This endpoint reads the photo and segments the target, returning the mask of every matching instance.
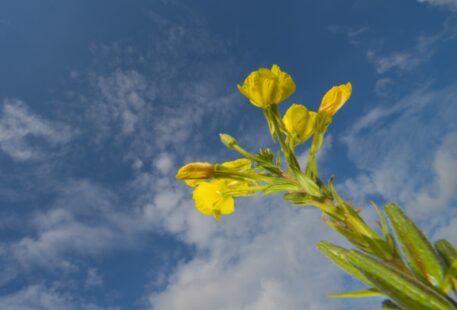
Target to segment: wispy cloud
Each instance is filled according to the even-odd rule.
[[[97,269],[93,268],[89,268],[87,272],[87,275],[85,283],[85,287],[90,289],[91,288],[95,287],[99,287],[103,285],[103,279],[99,273],[98,273]]]
[[[452,10],[457,10],[457,0],[417,0],[421,3],[427,3],[431,5],[437,6],[441,6],[446,7]]]
[[[358,28],[339,26],[336,25],[332,25],[328,27],[329,31],[336,34],[340,34],[346,36],[350,44],[355,45],[356,45],[360,44],[361,40],[361,38],[365,33],[369,31],[369,27],[362,27]]]
[[[231,121],[228,112],[235,89],[227,91],[223,80],[234,70],[227,55],[207,61],[209,55],[216,56],[216,52],[224,42],[213,38],[198,24],[176,24],[152,15],[159,29],[146,52],[116,43],[105,45],[94,45],[91,49],[94,59],[104,58],[103,68],[96,67],[87,74],[82,71],[72,77],[76,80],[89,81],[87,92],[78,93],[66,103],[73,103],[78,111],[78,115],[64,115],[73,128],[78,128],[79,137],[85,143],[68,146],[79,159],[91,165],[95,151],[103,149],[103,153],[120,161],[129,160],[132,166],[124,178],[120,178],[121,189],[114,189],[91,178],[78,170],[79,176],[48,173],[45,181],[54,181],[53,192],[48,194],[48,200],[35,207],[4,221],[20,223],[21,233],[0,245],[0,262],[11,271],[0,276],[0,283],[5,284],[39,270],[50,278],[65,279],[80,273],[82,287],[104,284],[102,276],[85,263],[85,259],[109,255],[113,251],[143,245],[145,234],[165,233],[194,245],[204,238],[210,238],[209,228],[201,225],[202,218],[194,211],[190,198],[184,201],[184,193],[189,197],[188,190],[176,186],[172,169],[180,162],[201,152],[203,135],[198,130]],[[50,147],[63,144],[71,139],[71,133],[67,127],[38,116],[30,111],[23,103],[8,101],[4,105],[0,128],[4,128],[0,141],[0,147],[11,156],[22,160],[41,158],[47,149],[29,142],[30,138],[41,140]],[[28,296],[54,296],[46,290],[31,287],[30,291],[25,287],[10,295],[4,295],[5,304],[27,300]],[[59,295],[52,300],[57,304],[67,300]],[[20,228],[11,224],[4,230]],[[224,72],[223,76],[215,76],[213,72]],[[213,113],[211,119],[204,119],[209,112]],[[69,305],[61,309],[72,309]]]
[[[417,218],[423,218],[433,214],[440,214],[444,209],[449,210],[454,200],[457,184],[454,176],[457,168],[456,162],[452,159],[457,143],[455,136],[455,127],[453,119],[457,116],[453,98],[457,95],[457,86],[453,84],[440,90],[432,90],[428,88],[419,89],[397,102],[393,106],[385,108],[378,107],[370,111],[358,121],[354,125],[343,139],[349,149],[349,156],[362,171],[358,176],[345,182],[345,186],[352,196],[358,197],[363,204],[370,195],[380,195],[386,200],[397,202],[404,206]]]
[[[443,29],[434,34],[426,35],[422,35],[417,38],[414,46],[410,49],[389,53],[384,55],[380,52],[372,49],[367,52],[367,57],[374,65],[378,74],[383,74],[393,70],[399,71],[399,72],[411,70],[426,62],[432,58],[437,51],[437,49],[441,43],[457,38],[457,27],[451,20],[447,20],[443,25]]]
[[[3,103],[0,118],[0,149],[14,159],[20,161],[40,159],[44,157],[46,147],[51,147],[68,142],[72,137],[72,131],[67,126],[49,121],[31,112],[24,103],[18,100],[5,100]]]
[[[335,235],[321,222],[317,211],[291,207],[276,200],[274,202],[258,199],[249,202],[245,200],[239,201],[237,213],[233,217],[215,225],[211,223],[212,219],[199,217],[189,224],[194,227],[185,234],[191,237],[188,233],[197,228],[201,234],[194,234],[192,238],[198,245],[199,250],[192,260],[180,266],[170,277],[168,287],[163,292],[151,294],[150,300],[154,309],[167,309],[174,310],[187,308],[210,309],[299,309],[347,309],[350,305],[325,298],[325,294],[343,290],[344,276],[335,268],[329,267],[328,262],[315,248],[315,244],[321,239],[335,240]]]
[[[43,309],[56,310],[63,309],[74,310],[78,309],[99,310],[102,308],[90,303],[86,303],[80,300],[78,296],[71,295],[67,293],[62,293],[58,287],[47,286],[43,284],[36,284],[25,287],[16,292],[0,296],[0,307],[3,309]],[[115,309],[111,307],[102,309]]]

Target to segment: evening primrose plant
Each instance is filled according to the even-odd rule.
[[[433,245],[411,219],[395,203],[390,203],[381,208],[372,203],[379,216],[379,229],[371,228],[360,215],[361,210],[353,207],[349,201],[342,198],[336,191],[332,177],[325,183],[319,176],[316,157],[323,144],[325,134],[334,116],[350,98],[352,91],[351,83],[332,87],[323,97],[318,111],[312,111],[302,104],[293,103],[281,118],[277,106],[291,96],[296,88],[293,78],[274,64],[271,69],[261,68],[251,73],[237,89],[252,103],[263,111],[272,140],[279,144],[280,150],[277,155],[269,148],[260,149],[257,153],[250,152],[239,145],[236,139],[226,134],[221,134],[220,139],[225,146],[242,155],[239,159],[218,164],[202,162],[189,163],[178,170],[176,177],[194,188],[193,197],[197,211],[219,220],[235,211],[234,198],[244,196],[282,194],[285,200],[296,206],[314,206],[323,213],[322,218],[325,223],[348,240],[355,248],[347,249],[322,240],[318,245],[318,249],[343,270],[366,285],[366,289],[360,291],[331,294],[331,298],[355,298],[376,296],[385,297],[382,309],[457,309],[455,297],[457,290],[457,249],[447,240],[439,240]],[[306,167],[301,167],[296,157],[296,147],[307,143],[311,146]],[[287,167],[281,164],[284,159]]]

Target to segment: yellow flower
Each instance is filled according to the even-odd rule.
[[[272,104],[277,104],[283,101],[293,94],[296,88],[295,84],[290,75],[285,72],[282,72],[278,66],[274,64],[271,69],[261,68],[253,72],[247,77],[242,85],[238,85],[239,91],[250,100],[251,103],[260,108],[265,108]]]
[[[194,186],[200,182],[210,178],[214,177],[215,165],[205,162],[195,162],[186,165],[180,168],[177,173],[176,178],[185,182],[190,186]]]
[[[226,188],[227,184],[225,180],[212,180],[214,181],[200,183],[194,191],[193,196],[195,203],[196,208],[202,213],[206,215],[211,215],[219,220],[221,215],[227,215],[233,213],[235,209],[233,197],[228,195],[224,195],[224,189]]]
[[[319,112],[325,112],[331,116],[333,116],[345,103],[350,97],[352,92],[352,86],[349,82],[346,84],[332,87],[324,96],[320,105]]]
[[[283,122],[286,129],[290,137],[291,137],[295,144],[299,144],[304,142],[313,134],[314,130],[317,113],[310,111],[303,105],[297,104],[292,104],[286,112],[283,118]]]

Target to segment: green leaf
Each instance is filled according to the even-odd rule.
[[[383,301],[382,305],[382,309],[391,310],[400,310],[402,309],[390,300],[386,300],[384,301]]]
[[[449,242],[449,241],[442,239],[435,242],[435,246],[438,251],[443,258],[449,266],[450,265],[455,261],[457,260],[457,251],[453,245]]]
[[[259,152],[257,155],[259,158],[267,162],[272,163],[273,161],[274,156],[270,148],[260,148]]]
[[[447,270],[445,275],[445,279],[443,281],[442,286],[445,291],[447,291],[450,289],[450,285],[452,284],[456,293],[457,293],[457,251],[454,247],[449,241],[443,239],[439,240],[435,243],[435,247],[440,254],[443,258],[447,265]]]
[[[390,235],[389,229],[388,228],[387,221],[384,215],[380,209],[376,204],[375,202],[371,201],[370,200],[370,204],[374,207],[377,212],[380,219],[379,225],[380,225],[382,231],[384,236]]]
[[[353,231],[346,228],[338,222],[330,219],[322,218],[325,223],[340,234],[344,236],[346,239],[359,248],[366,252],[371,253],[373,252],[371,248],[371,244],[370,244],[366,241],[369,239]]]
[[[376,288],[395,301],[396,304],[407,309],[432,309],[453,310],[457,309],[453,303],[446,296],[441,294],[433,288],[400,271],[386,264],[355,250],[351,250],[346,253],[349,262],[355,267],[372,283],[374,288]]]
[[[278,151],[276,157],[276,161],[275,165],[279,168],[281,167],[281,153],[282,152]]]
[[[305,189],[306,193],[316,197],[320,197],[321,195],[321,191],[319,187],[312,179],[305,175],[300,172],[296,174],[297,181],[298,181],[301,186]]]
[[[390,232],[387,222],[386,218],[383,213],[377,205],[372,201],[370,201],[371,205],[374,207],[377,212],[380,219],[380,220],[379,224],[384,237],[394,256],[399,257],[395,242],[391,233]]]
[[[375,289],[365,289],[367,290],[362,290],[358,291],[341,293],[335,294],[331,294],[327,295],[327,297],[332,298],[358,298],[375,297],[384,296],[384,294],[379,291]]]
[[[283,195],[284,200],[288,201],[295,205],[312,205],[312,203],[314,200],[312,197],[307,194],[298,192],[293,192],[295,193],[287,193]]]
[[[271,185],[267,187],[264,191],[264,195],[268,195],[280,192],[291,192],[298,191],[299,189],[298,185],[285,180],[277,179],[276,179],[274,184]]]
[[[405,214],[397,205],[391,203],[385,206],[385,210],[394,229],[404,252],[408,263],[414,272],[418,277],[427,281],[437,287],[442,283],[444,276],[444,269],[436,252],[431,244],[419,228]]]
[[[338,266],[345,271],[354,277],[358,279],[369,286],[373,286],[371,282],[364,276],[362,272],[361,272],[350,263],[347,257],[348,250],[325,241],[320,241],[317,247],[324,254]]]

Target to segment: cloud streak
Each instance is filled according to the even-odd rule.
[[[345,186],[348,194],[358,198],[359,203],[366,203],[370,195],[381,195],[385,200],[397,202],[406,208],[416,219],[423,219],[433,215],[443,214],[444,210],[453,211],[452,203],[455,199],[456,181],[454,176],[457,168],[456,163],[453,158],[457,144],[455,137],[456,130],[453,119],[457,116],[453,98],[457,95],[457,86],[453,84],[440,90],[433,90],[426,88],[418,89],[388,108],[375,108],[359,119],[342,139],[348,147],[350,157],[361,171],[359,175],[346,181]]]
[[[452,10],[457,11],[457,0],[417,0],[421,3],[425,3],[436,6],[441,6],[446,7]]]
[[[406,50],[393,52],[386,55],[381,55],[379,52],[372,49],[367,52],[368,59],[373,63],[378,74],[384,74],[391,71],[404,72],[410,71],[431,59],[437,52],[439,45],[456,38],[457,34],[457,28],[452,20],[445,21],[441,30],[434,34],[422,35],[417,38],[413,47]]]
[[[41,159],[45,156],[46,148],[51,148],[55,146],[61,145],[69,141],[73,135],[72,131],[67,126],[49,121],[31,112],[24,103],[18,100],[5,100],[1,108],[0,121],[0,149],[13,159],[18,161],[35,160]]]

